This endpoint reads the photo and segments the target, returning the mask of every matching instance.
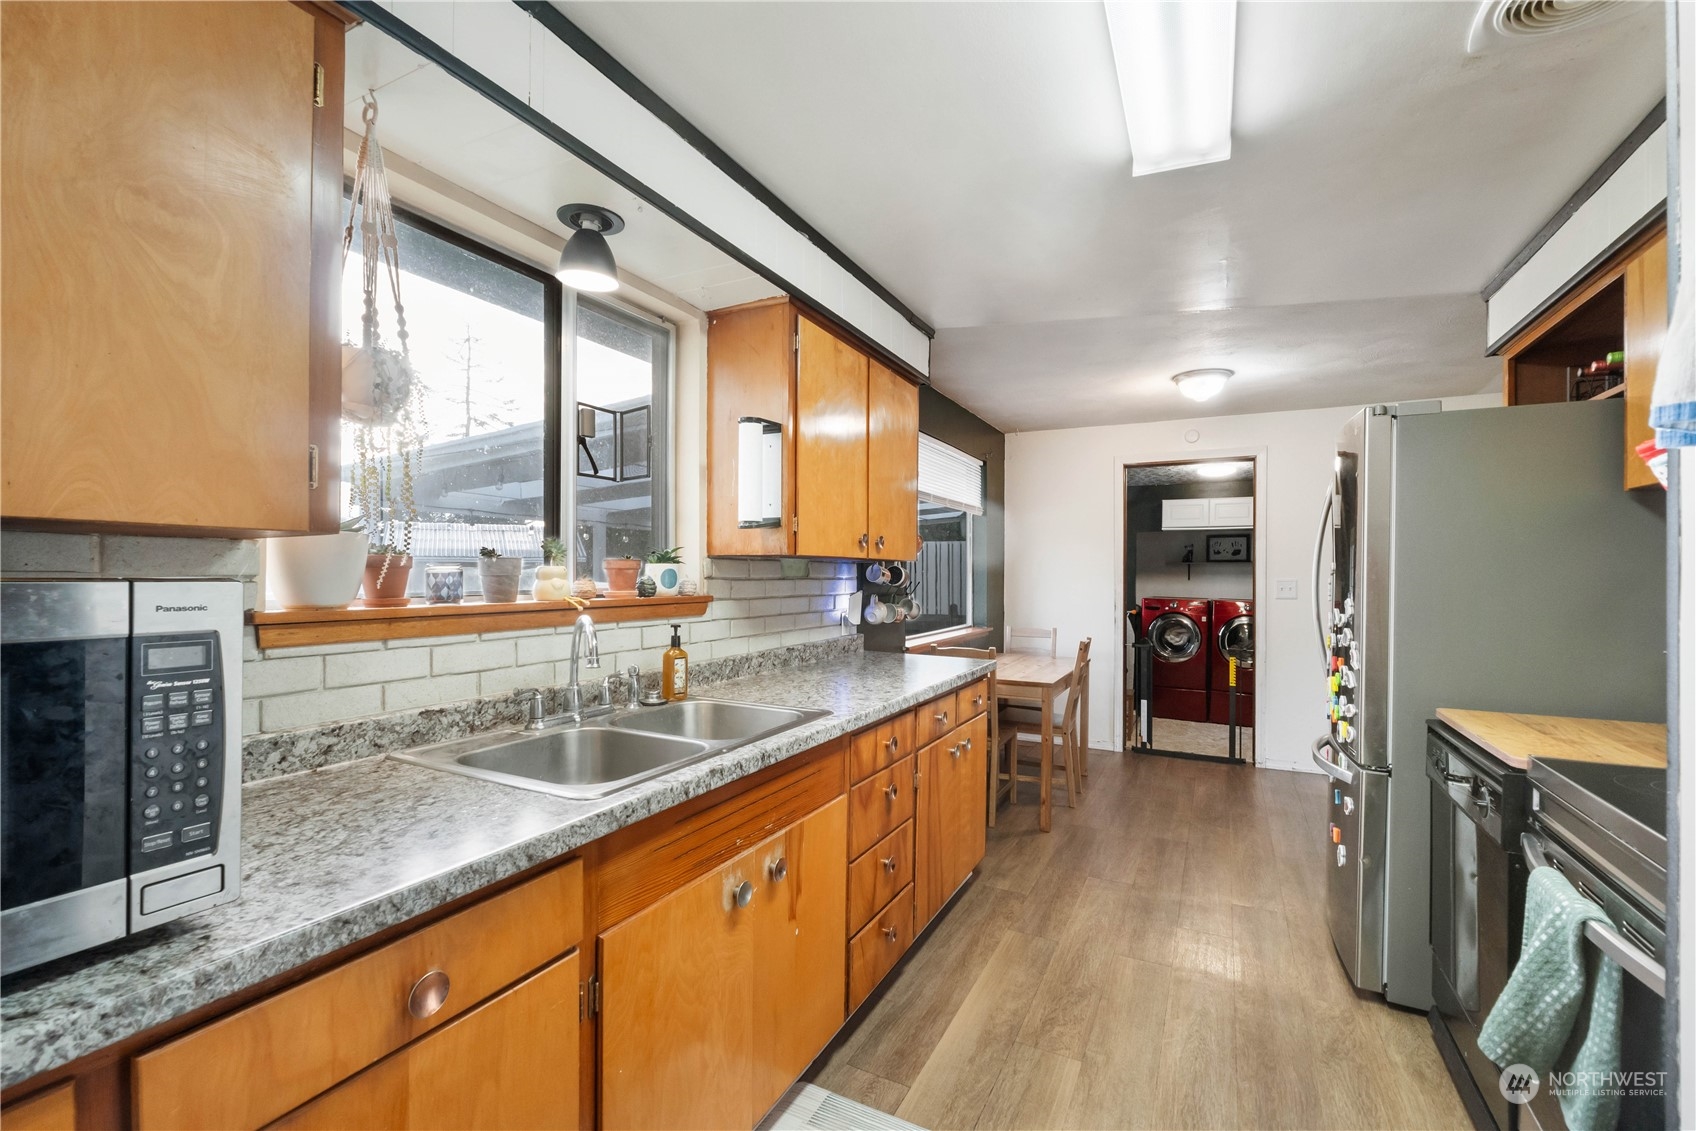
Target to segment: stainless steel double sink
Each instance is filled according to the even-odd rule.
[[[542,730],[503,730],[392,755],[398,760],[567,798],[589,800],[601,798],[690,763],[757,741],[829,715],[829,711],[788,708],[711,699],[691,699],[654,707],[632,708],[578,723],[555,723]]]

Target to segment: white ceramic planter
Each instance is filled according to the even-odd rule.
[[[684,577],[681,564],[675,563],[654,563],[650,562],[643,565],[643,575],[652,579],[656,586],[656,596],[677,596]]]
[[[362,581],[369,544],[369,537],[362,530],[335,534],[266,539],[268,589],[282,608],[345,608],[356,598]]]

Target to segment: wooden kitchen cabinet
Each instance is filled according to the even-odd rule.
[[[712,312],[708,340],[708,554],[714,556],[802,556],[824,558],[911,560],[918,550],[917,499],[918,394],[916,385],[789,300],[773,299]],[[781,525],[741,527],[737,515],[738,423],[745,418],[768,420],[782,425],[783,516]]]
[[[1653,474],[1636,452],[1637,444],[1654,438],[1649,422],[1650,401],[1669,318],[1667,284],[1668,258],[1665,232],[1626,264],[1624,275],[1625,417],[1624,486],[1629,489],[1659,485]]]
[[[981,714],[947,736],[922,749],[919,756],[920,775],[915,834],[915,932],[922,931],[983,858],[986,843],[988,717]]]
[[[244,3],[70,4],[13,0],[0,15],[0,240],[5,248],[0,284],[0,401],[0,515],[10,526],[234,534],[334,531],[339,521],[338,445],[340,396],[338,219],[342,181],[343,23],[325,9],[273,0]]]
[[[447,1131],[481,1129],[576,1129],[579,1125],[578,1074],[564,1069],[577,1063],[579,1023],[579,955],[575,952],[269,1125],[279,1131]]]
[[[799,320],[797,355],[795,488],[796,496],[795,551],[798,556],[829,558],[863,558],[869,553],[869,523],[866,485],[868,470],[868,358],[805,316]]]
[[[782,831],[600,934],[600,1124],[606,1128],[751,1127],[827,1043],[844,1018],[846,879],[846,800],[840,797]]]
[[[75,1099],[75,1084],[70,1081],[65,1081],[36,1094],[6,1105],[0,1112],[0,1125],[8,1131],[72,1131],[76,1128],[78,1111]]]

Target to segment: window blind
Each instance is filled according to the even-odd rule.
[[[919,438],[918,494],[920,499],[978,515],[984,514],[984,462],[932,437],[921,433]]]

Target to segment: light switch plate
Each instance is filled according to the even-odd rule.
[[[1294,600],[1298,598],[1298,581],[1294,579],[1278,579],[1275,583],[1275,591],[1276,599],[1283,600]]]

